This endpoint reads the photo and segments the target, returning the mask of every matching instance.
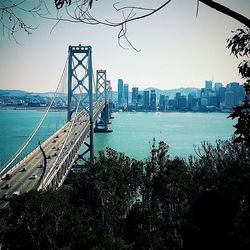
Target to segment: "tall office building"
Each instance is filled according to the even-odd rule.
[[[210,81],[206,80],[205,83],[205,90],[208,91],[212,91],[212,81]]]
[[[143,103],[143,96],[140,94],[138,94],[137,99],[137,104],[142,107]]]
[[[229,85],[229,90],[233,92],[234,94],[234,106],[235,106],[239,105],[242,100],[240,100],[241,94],[241,89],[239,83],[235,82],[231,82]]]
[[[139,92],[138,87],[133,87],[132,90],[132,104],[137,104],[138,92],[138,90]]]
[[[215,91],[218,96],[219,94],[219,89],[224,86],[221,84],[223,83],[217,82],[215,84]]]
[[[225,101],[225,96],[226,88],[225,87],[221,87],[219,90],[219,102],[221,103]]]
[[[234,105],[234,92],[232,91],[226,91],[225,94],[225,107],[228,108],[232,108]]]
[[[182,96],[181,93],[176,93],[175,99],[176,101],[176,108],[177,110],[182,109],[186,109],[187,107],[187,100],[186,96]]]
[[[155,90],[151,90],[150,102],[150,106],[151,110],[155,111],[156,109],[156,94]]]
[[[123,92],[123,79],[118,79],[118,104],[122,104]]]
[[[187,108],[187,100],[186,96],[181,96],[179,99],[179,108],[182,110]]]
[[[124,84],[123,94],[125,103],[128,108],[129,94],[129,84]]]
[[[160,111],[166,111],[167,105],[167,96],[161,94],[160,96],[159,103],[159,107]]]
[[[151,92],[148,91],[143,91],[143,108],[146,110],[148,110],[150,106],[150,97],[149,93]]]
[[[218,106],[218,104],[216,92],[210,92],[208,98],[208,105],[211,106]]]

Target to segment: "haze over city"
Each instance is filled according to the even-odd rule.
[[[60,77],[67,57],[68,45],[91,45],[93,49],[93,69],[106,69],[108,78],[113,85],[113,89],[117,91],[117,78],[123,78],[125,83],[144,89],[151,86],[163,89],[171,89],[183,87],[196,87],[201,88],[206,80],[212,80],[226,84],[234,81],[241,82],[237,67],[240,61],[235,58],[226,47],[226,39],[232,35],[231,31],[243,26],[233,19],[218,12],[200,3],[198,16],[196,17],[196,7],[197,1],[183,1],[177,0],[172,2],[159,12],[149,18],[129,23],[127,35],[131,42],[140,52],[137,52],[122,40],[122,44],[129,49],[119,47],[117,37],[120,28],[114,28],[101,25],[90,25],[61,22],[50,32],[56,22],[44,19],[27,17],[31,24],[40,26],[29,36],[17,32],[17,40],[20,44],[16,44],[14,40],[10,40],[6,34],[0,36],[0,89],[21,89],[29,91],[46,92],[55,90]],[[117,20],[118,18],[122,19],[115,11],[111,11],[113,1],[97,1],[92,10],[95,16],[101,19]],[[222,0],[217,1],[248,17],[250,10],[250,0],[228,1]],[[164,1],[132,1],[135,6],[144,5],[148,7],[157,7]],[[50,8],[55,8],[51,4]]]

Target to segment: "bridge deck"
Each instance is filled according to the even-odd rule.
[[[41,151],[39,147],[38,147],[29,154],[9,171],[7,173],[11,175],[10,179],[6,180],[0,179],[0,207],[5,207],[8,202],[2,197],[5,195],[10,198],[14,192],[18,192],[22,193],[27,192],[33,189],[36,189],[39,181],[42,176],[44,170],[43,165],[44,159]],[[63,146],[64,142],[67,138],[70,127],[73,126],[68,138],[67,142],[64,147],[61,155],[57,162],[61,162],[72,148],[79,135],[84,132],[84,136],[87,137],[89,130],[90,123],[88,118],[88,114],[82,113],[74,120],[74,124],[72,125],[72,121],[66,123],[61,129],[56,132],[45,141],[42,145],[42,147],[46,155],[50,159],[47,159],[47,165],[44,176],[50,171],[56,160],[60,151]],[[94,120],[96,120],[99,113],[103,106],[103,103],[94,108]],[[5,187],[7,183],[10,187],[6,188]],[[21,170],[25,167],[25,171]]]

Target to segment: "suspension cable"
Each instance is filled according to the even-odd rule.
[[[75,112],[75,115],[71,123],[70,128],[68,132],[67,136],[59,153],[56,160],[53,164],[43,181],[41,185],[42,186],[50,177],[51,179],[51,174],[55,167],[58,162],[58,161],[60,157],[61,156],[66,144],[68,141],[68,139],[71,134],[72,129],[75,122],[75,120],[77,117],[78,110],[80,106],[81,101],[83,92],[83,86],[82,89],[80,84],[79,86],[80,94],[80,98],[79,98]],[[75,72],[76,76],[77,78],[77,72]],[[73,63],[73,68],[74,66],[74,61]]]
[[[50,104],[45,112],[41,118],[37,126],[33,131],[26,141],[25,141],[19,149],[11,158],[0,171],[0,175],[2,175],[6,169],[10,166],[25,149],[32,139],[33,139],[37,132],[40,128],[48,113],[55,100],[57,92],[61,83],[63,79],[63,77],[65,73],[68,59],[67,59],[64,66],[63,72],[61,76],[53,97],[50,103]]]

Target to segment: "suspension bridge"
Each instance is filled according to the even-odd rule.
[[[107,78],[106,70],[97,70],[95,79],[95,73],[92,66],[92,50],[91,46],[80,46],[69,46],[68,55],[62,75],[50,104],[40,120],[37,126],[28,138],[16,153],[5,165],[0,171],[0,207],[5,207],[8,203],[8,199],[15,195],[33,190],[46,190],[50,189],[55,190],[61,186],[75,162],[80,159],[84,161],[94,162],[94,132],[111,132],[108,126],[111,117],[112,107],[112,90],[110,82]],[[48,113],[52,108],[60,86],[66,75],[67,81],[67,122],[58,130],[43,142],[39,142],[36,147],[24,157],[22,158],[22,153],[32,141],[41,128]]]

